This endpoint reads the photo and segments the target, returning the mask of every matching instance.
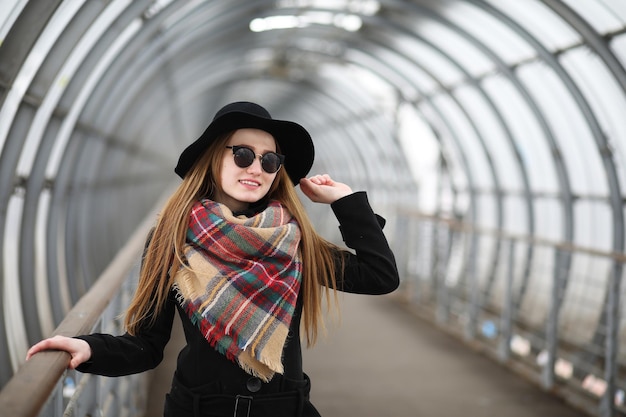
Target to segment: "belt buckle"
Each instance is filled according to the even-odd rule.
[[[253,398],[252,396],[237,395],[235,401],[234,413],[233,416],[236,417],[249,417],[250,413],[251,405]],[[242,408],[242,413],[245,409],[245,414],[239,414],[239,408],[241,404]],[[247,409],[245,404],[243,403],[247,404]]]

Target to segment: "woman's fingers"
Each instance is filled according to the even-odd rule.
[[[347,195],[352,193],[351,188],[345,184],[336,182],[327,174],[317,175],[302,179],[300,182],[300,186],[303,193],[310,199],[315,202],[325,203],[329,204]]]
[[[91,356],[91,349],[88,343],[81,339],[72,338],[63,336],[54,336],[54,337],[42,340],[30,348],[27,353],[26,360],[28,360],[37,353],[48,350],[58,350],[68,352],[72,358],[69,364],[69,368],[73,369],[89,359]]]

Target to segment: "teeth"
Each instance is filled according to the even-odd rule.
[[[242,184],[254,186],[258,186],[259,184],[255,182],[251,181],[247,181],[243,180],[239,182],[243,183]]]

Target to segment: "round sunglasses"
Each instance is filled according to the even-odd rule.
[[[233,145],[234,146],[226,146],[226,148],[232,149],[235,163],[239,168],[246,168],[251,166],[257,156],[259,157],[262,169],[267,173],[272,174],[278,172],[285,159],[285,156],[274,152],[268,152],[262,155],[256,154],[250,147]]]

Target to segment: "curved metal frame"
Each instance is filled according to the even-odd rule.
[[[572,178],[554,128],[519,73],[528,62],[507,63],[493,47],[445,15],[446,8],[460,3],[501,24],[536,53],[536,59],[558,78],[590,130],[609,193],[594,200],[606,201],[612,216],[611,254],[625,251],[624,186],[620,181],[612,141],[602,130],[601,117],[559,58],[567,50],[551,50],[500,6],[488,1],[381,0],[378,15],[361,15],[363,26],[356,35],[328,24],[252,34],[247,26],[251,18],[277,14],[338,13],[326,7],[281,8],[273,1],[160,2],[151,0],[71,3],[56,1],[26,3],[0,47],[0,203],[0,284],[1,299],[20,293],[6,308],[23,319],[20,329],[7,329],[4,313],[0,313],[0,334],[15,334],[18,340],[0,339],[0,382],[7,380],[18,362],[20,346],[41,338],[89,288],[166,185],[176,179],[171,174],[172,156],[202,129],[221,102],[245,97],[262,99],[274,116],[304,120],[319,145],[315,168],[332,171],[358,188],[367,188],[375,202],[401,221],[407,203],[417,194],[418,184],[408,168],[412,161],[399,147],[393,109],[406,102],[421,115],[440,145],[439,192],[452,194],[452,204],[437,200],[439,220],[459,214],[475,228],[483,213],[478,200],[487,198],[495,204],[495,233],[479,233],[438,224],[432,243],[440,245],[430,279],[439,292],[439,317],[452,328],[456,324],[447,318],[452,301],[466,303],[457,314],[465,316],[465,337],[478,341],[479,321],[502,313],[504,338],[499,342],[501,358],[509,358],[512,331],[540,257],[540,199],[545,197],[534,191],[531,174],[506,115],[484,83],[498,75],[512,87],[535,121],[550,152],[558,189],[561,244],[574,244],[577,221],[574,210],[577,201],[590,196],[574,196]],[[605,303],[592,344],[606,346],[601,354],[581,348],[580,356],[603,356],[606,388],[602,398],[602,416],[613,413],[613,396],[620,386],[613,370],[620,366],[619,348],[623,265],[614,259],[605,289]],[[536,345],[546,344],[547,357],[540,380],[547,389],[558,384],[554,370],[559,353],[559,320],[564,294],[574,276],[574,255],[567,246],[550,245],[552,289],[546,326]],[[573,29],[607,69],[622,96],[626,96],[626,69],[609,45],[606,37],[563,0],[538,0]],[[495,72],[477,75],[466,69],[455,48],[444,49],[415,23],[432,21],[468,42],[489,62]],[[520,193],[507,187],[500,175],[516,175],[522,187],[521,204],[528,221],[525,232],[530,238],[521,259],[512,253],[520,247],[506,232],[506,198]],[[498,151],[481,132],[485,125],[457,94],[459,87],[469,87],[499,127],[514,165],[507,173],[496,162]],[[394,45],[394,36],[427,48],[463,78],[451,86],[419,56]],[[352,67],[378,78],[388,91],[381,93],[348,79]],[[483,161],[493,189],[480,195],[478,172],[472,166]],[[504,311],[484,311],[496,285],[505,301]],[[470,298],[446,286],[447,274],[458,274],[457,283],[468,283]],[[460,129],[437,98],[445,99],[464,120],[468,131]],[[397,229],[398,235],[417,240],[416,232]],[[332,234],[334,225],[320,218],[321,229]],[[377,103],[376,94],[385,94],[389,102]],[[489,253],[480,243],[493,240]],[[256,53],[260,57],[251,61],[244,53]],[[478,265],[477,256],[490,257]],[[311,207],[313,217],[324,217]],[[451,266],[460,258],[461,269]],[[466,196],[469,207],[460,207]]]

